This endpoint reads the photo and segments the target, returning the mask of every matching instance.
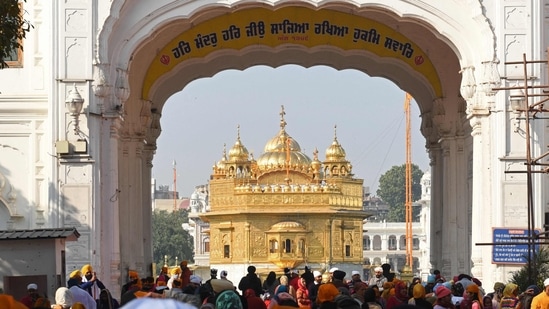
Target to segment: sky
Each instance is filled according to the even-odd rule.
[[[332,144],[335,134],[353,167],[354,177],[364,179],[364,185],[375,195],[380,177],[393,166],[405,164],[405,144],[406,128],[404,104],[406,93],[389,80],[377,77],[371,77],[357,70],[338,70],[324,66],[305,68],[295,65],[287,65],[276,68],[256,66],[243,70],[225,70],[212,77],[194,80],[181,91],[171,96],[163,107],[161,121],[162,132],[157,141],[157,150],[153,160],[153,175],[158,185],[168,185],[173,191],[174,181],[174,160],[176,173],[175,182],[180,197],[189,197],[196,186],[207,184],[212,171],[212,166],[221,159],[225,143],[228,152],[235,143],[239,125],[241,142],[256,159],[263,153],[264,145],[279,132],[281,105],[285,109],[286,131],[301,146],[301,150],[311,158],[316,147],[319,152],[319,160],[323,161],[326,149]],[[412,162],[425,171],[429,169],[429,161],[425,146],[425,141],[419,130],[421,121],[417,104],[412,100],[411,109],[411,126]]]

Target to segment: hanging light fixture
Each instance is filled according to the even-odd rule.
[[[79,129],[79,116],[82,110],[84,101],[77,89],[76,84],[74,84],[73,89],[69,90],[69,94],[65,101],[66,107],[69,112],[69,114],[72,118],[74,130],[75,135],[78,135]]]

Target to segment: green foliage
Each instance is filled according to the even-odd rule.
[[[406,218],[405,209],[406,195],[406,178],[406,165],[404,164],[400,166],[394,166],[388,171],[380,177],[379,186],[377,193],[378,196],[389,205],[389,211],[387,221],[392,222],[405,222]],[[418,201],[421,197],[421,183],[420,183],[423,173],[417,165],[412,164],[412,201]],[[413,213],[414,219],[417,215],[417,213]]]
[[[152,215],[152,222],[153,258],[156,263],[160,265],[164,265],[164,255],[168,255],[168,265],[175,265],[175,258],[177,257],[178,261],[186,260],[192,263],[194,250],[193,239],[189,233],[182,228],[182,224],[188,222],[188,212],[185,210],[180,210],[173,212],[161,211],[154,211]]]
[[[9,59],[13,52],[23,48],[21,44],[22,40],[26,37],[26,33],[33,27],[30,22],[24,19],[21,9],[22,8],[18,0],[0,0],[0,69],[8,67],[6,60]]]
[[[518,285],[523,292],[529,285],[535,284],[539,287],[543,287],[543,281],[549,277],[549,250],[545,247],[541,247],[539,251],[535,252],[532,257],[531,268],[532,279],[529,281],[528,270],[528,264],[524,265],[523,267],[516,271],[511,273],[510,282]]]

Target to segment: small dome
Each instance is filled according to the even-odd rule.
[[[249,153],[245,146],[242,143],[240,139],[240,127],[238,126],[237,140],[229,152],[229,159],[231,162],[238,161],[247,161],[249,157]]]
[[[226,165],[227,160],[226,151],[226,144],[224,144],[223,153],[221,160],[216,163],[216,167],[220,169],[224,169]]]
[[[326,162],[338,161],[336,162],[338,162],[347,160],[346,159],[346,155],[345,151],[338,141],[337,138],[335,131],[337,127],[335,125],[334,130],[334,139],[331,145],[327,148],[325,156],[326,158]]]
[[[272,232],[289,231],[305,231],[305,227],[300,223],[293,221],[284,221],[276,224],[272,226],[270,231]]]

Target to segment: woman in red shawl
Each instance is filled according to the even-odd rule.
[[[247,302],[247,308],[260,309],[267,309],[267,307],[265,303],[260,297],[256,296],[255,291],[252,289],[248,289],[244,292],[244,296]]]
[[[407,287],[405,282],[401,281],[399,281],[395,283],[395,295],[391,296],[388,300],[385,309],[391,309],[399,305],[403,304],[407,304],[408,300],[409,300],[408,291]]]
[[[296,297],[299,308],[311,308],[311,301],[309,298],[309,294],[308,290],[306,286],[306,282],[305,278],[301,277],[298,281],[298,288],[296,292]]]

